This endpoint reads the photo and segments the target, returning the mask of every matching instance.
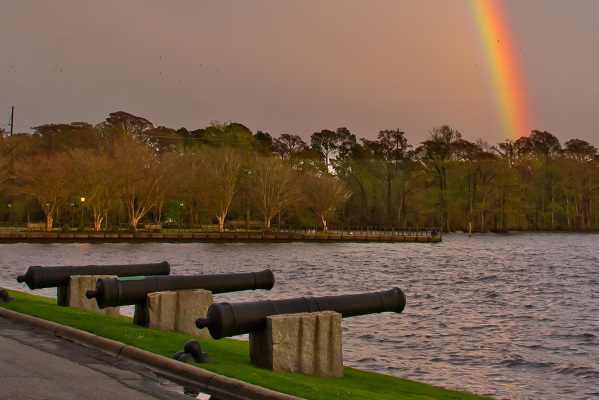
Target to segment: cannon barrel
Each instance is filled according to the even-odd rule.
[[[96,290],[88,290],[85,296],[89,299],[95,298],[99,308],[144,304],[149,293],[165,291],[196,289],[210,290],[213,294],[246,290],[261,289],[271,289],[274,285],[274,275],[270,269],[258,272],[205,275],[180,275],[158,276],[148,276],[141,279],[121,280],[117,278],[99,278],[96,284]]]
[[[75,266],[30,266],[24,275],[20,275],[16,278],[19,283],[25,282],[31,290],[43,288],[67,286],[71,275],[106,275],[129,276],[152,275],[168,275],[170,272],[170,264],[165,261],[158,263],[120,265],[97,265]]]
[[[341,314],[342,318],[389,311],[400,313],[405,308],[406,300],[404,293],[398,287],[385,291],[347,295],[316,297],[305,297],[281,300],[249,302],[232,304],[228,303],[214,303],[209,307],[206,318],[198,318],[195,325],[199,328],[207,328],[214,339],[261,331],[266,328],[266,317],[273,315],[323,311],[334,311]]]

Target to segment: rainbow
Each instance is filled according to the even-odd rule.
[[[531,130],[530,117],[524,93],[524,87],[518,66],[517,59],[505,16],[501,7],[501,2],[496,0],[470,0],[471,9],[474,15],[481,43],[485,56],[496,98],[497,107],[502,124],[503,136],[507,139],[513,140],[523,136],[528,136]]]

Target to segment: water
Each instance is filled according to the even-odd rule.
[[[424,382],[448,388],[505,399],[586,399],[599,397],[599,234],[536,234],[482,235],[449,234],[438,244],[398,243],[287,243],[275,244],[247,243],[225,244],[192,243],[100,244],[0,244],[0,286],[27,291],[26,285],[17,284],[15,277],[32,265],[112,264],[169,261],[173,274],[248,272],[271,268],[278,282],[271,291],[252,291],[215,295],[215,301],[239,301],[367,292],[399,287],[405,292],[408,304],[402,315],[389,313],[343,319],[343,350],[346,365]],[[35,293],[54,296],[56,290],[44,289]]]

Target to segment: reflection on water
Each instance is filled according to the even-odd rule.
[[[344,357],[347,365],[498,398],[524,399],[537,398],[586,398],[599,396],[599,257],[598,234],[540,234],[478,235],[450,234],[440,244],[398,243],[394,244],[374,243],[269,243],[204,244],[200,243],[92,244],[1,244],[0,285],[26,291],[26,287],[17,283],[15,277],[31,265],[115,264],[170,261],[173,274],[246,272],[272,268],[277,281],[272,291],[241,292],[215,295],[215,301],[244,301],[285,298],[309,295],[328,295],[383,290],[398,286],[406,293],[408,305],[402,314],[383,314],[344,319],[343,324]],[[38,292],[54,297],[55,289],[46,289]]]

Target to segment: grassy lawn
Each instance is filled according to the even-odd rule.
[[[203,350],[211,356],[212,362],[208,364],[195,364],[200,368],[270,389],[308,399],[483,399],[483,397],[443,389],[416,382],[370,372],[344,367],[344,378],[332,378],[312,377],[296,374],[269,371],[255,366],[249,362],[249,343],[233,339],[207,340],[176,333],[149,329],[133,325],[130,317],[111,317],[77,309],[57,306],[55,299],[36,296],[25,293],[9,290],[10,295],[16,300],[9,303],[0,303],[0,306],[18,312],[69,326],[171,358],[177,351],[182,350],[185,343],[192,338],[199,342]]]

